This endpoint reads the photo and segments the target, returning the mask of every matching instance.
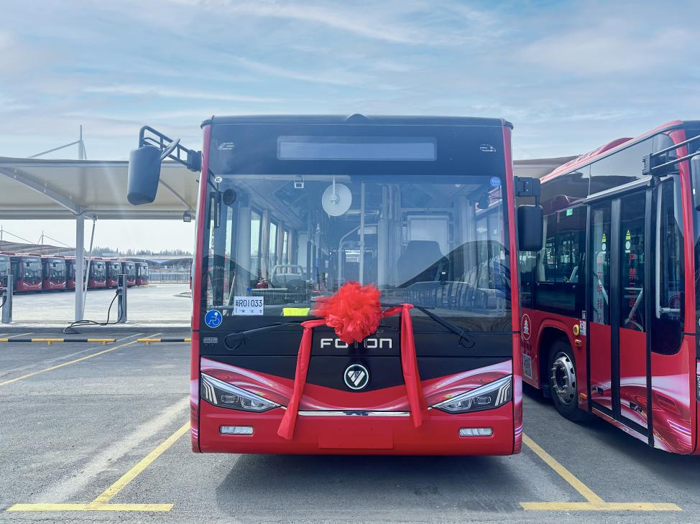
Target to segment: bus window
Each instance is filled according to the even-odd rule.
[[[645,194],[638,193],[621,199],[621,231],[620,240],[621,280],[620,323],[622,328],[645,331],[646,325],[644,306],[644,279],[645,263],[644,250]]]
[[[652,318],[652,351],[663,354],[673,354],[679,350],[684,328],[684,298],[683,289],[684,275],[683,252],[682,210],[679,184],[674,181],[667,181],[657,188],[656,244],[654,249],[656,258],[655,291],[655,300]]]
[[[645,140],[591,164],[590,194],[595,194],[637,180],[642,177],[642,158],[646,155],[652,152],[652,140]]]
[[[584,307],[583,271],[585,247],[586,219],[586,209],[583,205],[551,213],[545,219],[545,246],[538,258],[538,262],[535,295],[535,304],[539,309],[569,314],[579,317]]]
[[[606,202],[600,206],[592,208],[592,221],[591,226],[593,262],[591,283],[592,303],[592,314],[591,321],[600,324],[610,325],[610,302],[609,298],[610,288],[610,258],[611,226],[610,203]]]

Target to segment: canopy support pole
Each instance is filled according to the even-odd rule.
[[[74,281],[75,283],[75,321],[80,321],[84,319],[84,286],[83,284],[85,275],[84,252],[84,216],[76,216],[76,239],[75,244],[76,248],[75,271]]]

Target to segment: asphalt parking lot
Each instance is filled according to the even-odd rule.
[[[144,287],[132,287],[128,289],[128,317],[130,322],[135,323],[145,322],[163,324],[178,323],[189,326],[191,312],[189,284],[180,283],[155,283]],[[56,291],[39,293],[19,293],[14,295],[13,306],[13,322],[26,325],[67,324],[74,318],[74,304],[75,296],[73,291]],[[106,322],[108,309],[115,295],[115,289],[104,289],[92,289],[87,292],[85,308],[85,318],[100,322]],[[114,323],[117,318],[117,301],[113,302],[109,320]]]
[[[210,521],[245,522],[354,522],[563,522],[687,522],[700,521],[698,458],[670,455],[650,448],[599,420],[577,426],[559,417],[536,392],[525,391],[525,445],[522,454],[510,457],[366,457],[193,455],[187,434],[189,347],[186,343],[142,343],[140,337],[160,338],[158,332],[99,334],[117,339],[112,343],[0,343],[0,465],[0,521],[177,522]],[[189,337],[189,333],[168,333],[167,337]]]

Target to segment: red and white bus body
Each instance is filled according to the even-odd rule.
[[[42,264],[40,255],[28,254],[18,254],[10,257],[11,261],[11,269],[13,274],[14,288],[14,293],[35,292],[42,290]]]
[[[203,123],[204,140],[198,212],[193,296],[191,382],[191,434],[193,451],[240,453],[493,455],[520,453],[522,427],[518,284],[515,238],[514,197],[509,123],[498,119],[357,117],[252,117],[214,118]],[[421,427],[413,427],[400,362],[399,317],[385,318],[376,334],[358,344],[344,345],[327,326],[314,329],[308,374],[293,438],[281,438],[277,432],[292,392],[302,328],[297,323],[308,319],[316,297],[333,294],[343,283],[352,280],[378,285],[384,303],[410,303],[427,308],[458,328],[458,335],[414,308],[412,315],[419,375],[428,409]],[[351,388],[353,368],[367,381]],[[253,315],[241,305],[257,304]]]
[[[96,257],[91,259],[89,264],[88,289],[107,288],[106,266],[105,260]],[[84,264],[87,266],[87,259]]]
[[[42,259],[42,274],[43,282],[42,287],[44,291],[65,290],[67,282],[66,267],[66,262],[64,257],[56,256],[44,256]]]
[[[118,278],[122,271],[122,261],[118,260],[105,260],[106,270],[106,287],[111,288],[116,288],[118,285]]]
[[[149,267],[147,262],[136,262],[136,286],[145,286],[149,285]]]
[[[698,400],[700,393],[700,349],[697,345],[698,263],[698,215],[693,204],[693,189],[689,159],[675,164],[663,176],[643,174],[644,157],[671,147],[669,161],[697,152],[699,140],[676,148],[672,147],[700,134],[700,122],[673,121],[634,139],[619,139],[566,164],[542,178],[542,203],[545,215],[545,246],[541,253],[521,253],[520,258],[523,315],[521,321],[524,381],[551,394],[558,410],[567,417],[576,406],[602,418],[653,447],[680,454],[698,454]],[[567,345],[574,361],[565,354]]]
[[[136,285],[136,266],[135,262],[131,261],[122,261],[122,272],[126,275],[127,287],[131,287]]]

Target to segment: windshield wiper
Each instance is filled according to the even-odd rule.
[[[459,336],[459,345],[468,349],[471,349],[475,344],[474,336],[470,334],[470,331],[463,329],[452,323],[443,317],[436,314],[429,310],[433,308],[422,307],[422,306],[413,305],[413,308],[423,313],[431,319],[453,333]],[[402,304],[382,304],[383,307],[401,307]]]
[[[266,333],[283,327],[298,326],[304,321],[299,321],[297,322],[276,322],[269,325],[228,334],[225,338],[224,341],[226,345],[229,349],[234,349],[240,346],[240,342],[244,341],[248,337]]]

